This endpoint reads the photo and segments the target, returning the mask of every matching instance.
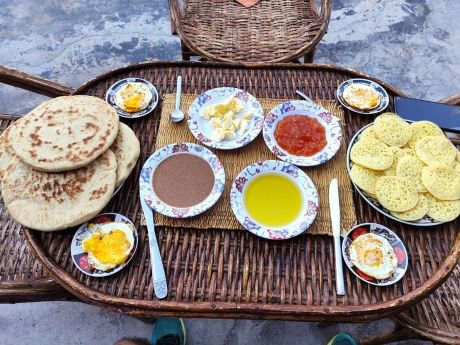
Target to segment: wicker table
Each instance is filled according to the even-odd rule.
[[[70,241],[73,234],[69,231],[47,234],[24,229],[25,236],[37,258],[60,284],[80,299],[106,308],[140,316],[176,316],[226,318],[259,318],[270,319],[356,322],[381,318],[398,312],[429,294],[447,278],[460,257],[460,220],[430,229],[413,228],[396,223],[377,213],[356,194],[355,199],[358,222],[375,221],[393,228],[406,244],[410,258],[409,268],[403,280],[391,287],[379,288],[363,283],[346,270],[346,297],[337,296],[335,292],[333,242],[331,237],[304,235],[289,241],[272,242],[257,238],[245,231],[178,229],[156,227],[169,285],[169,294],[166,300],[156,300],[153,293],[145,228],[139,231],[140,241],[137,255],[126,269],[110,278],[94,279],[81,274],[70,261]],[[103,75],[81,86],[75,93],[103,97],[108,87],[116,80],[130,76],[138,76],[152,81],[162,94],[175,92],[175,77],[180,73],[183,77],[183,93],[197,93],[210,88],[230,85],[246,89],[257,97],[280,98],[295,98],[295,88],[303,88],[310,97],[318,99],[334,99],[336,87],[344,80],[354,77],[369,77],[351,70],[328,65],[267,65],[251,66],[185,62],[152,62],[126,67]],[[108,205],[107,210],[115,210],[126,215],[140,224],[137,181],[140,164],[119,195]],[[142,142],[155,141],[160,109],[149,117],[129,122]],[[346,113],[346,143],[353,133],[372,119]],[[156,148],[144,146],[140,161],[144,161]],[[2,211],[2,227],[12,227],[10,218]],[[401,92],[382,82],[392,98]]]

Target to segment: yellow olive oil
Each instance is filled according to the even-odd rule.
[[[265,173],[257,176],[250,181],[247,186],[244,193],[244,203],[247,211],[251,218],[262,225],[272,227],[279,227],[287,225],[297,218],[302,210],[303,199],[299,186],[291,179],[283,174],[271,173]]]

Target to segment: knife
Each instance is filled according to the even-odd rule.
[[[142,209],[146,222],[147,226],[149,243],[150,259],[151,266],[152,272],[152,277],[154,289],[155,294],[158,299],[162,299],[166,297],[168,292],[168,288],[163,265],[155,232],[154,227],[153,212],[141,194],[140,199]]]
[[[340,223],[340,207],[338,186],[338,182],[336,178],[331,180],[329,188],[329,200],[331,220],[333,233],[334,243],[335,268],[336,276],[336,290],[338,295],[345,295],[344,279],[343,275],[342,256],[340,237],[341,228]]]

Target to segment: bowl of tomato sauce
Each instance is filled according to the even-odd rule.
[[[267,115],[264,120],[263,133],[264,140],[268,148],[280,159],[298,166],[314,166],[322,164],[331,159],[338,151],[341,145],[342,133],[338,119],[319,104],[314,103],[307,101],[288,101],[274,107]]]

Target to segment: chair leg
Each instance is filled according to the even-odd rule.
[[[193,56],[194,55],[192,51],[186,46],[184,42],[181,41],[181,46],[182,56],[182,60],[186,61],[190,61],[191,56]]]
[[[417,334],[413,332],[408,329],[401,326],[401,325],[397,324],[395,328],[392,332],[382,334],[361,339],[360,344],[363,345],[382,345],[398,341],[411,339],[415,339],[420,338]]]
[[[304,56],[304,63],[313,63],[314,56],[316,48],[315,46],[311,51]]]

